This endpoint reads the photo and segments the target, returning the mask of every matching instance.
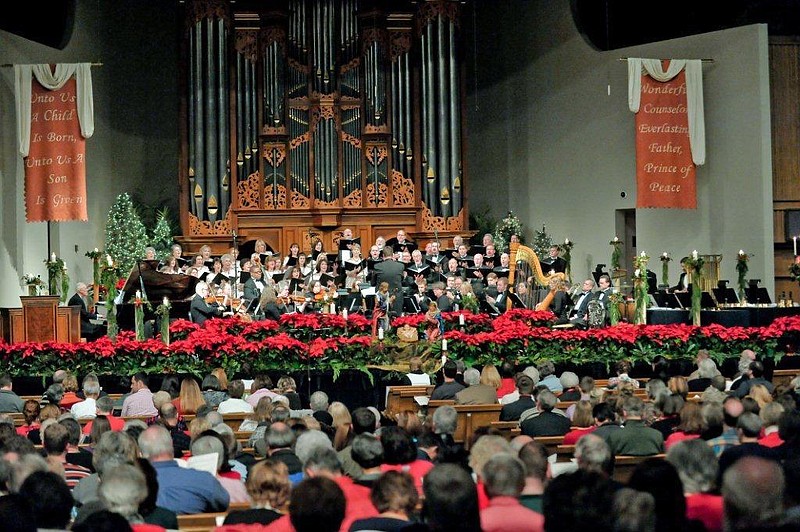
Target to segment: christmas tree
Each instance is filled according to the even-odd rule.
[[[126,192],[119,195],[110,209],[106,226],[106,251],[119,266],[120,270],[124,272],[130,271],[139,259],[143,258],[148,238],[145,228],[134,206],[130,197]]]
[[[167,208],[157,211],[156,222],[150,241],[150,245],[156,250],[156,257],[163,258],[168,254],[173,243],[173,230],[171,225]]]
[[[534,240],[530,246],[534,250],[538,257],[543,258],[549,256],[549,250],[553,243],[551,237],[547,234],[545,225],[543,225],[541,231],[537,230],[535,232]]]

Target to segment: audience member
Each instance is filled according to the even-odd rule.
[[[69,488],[63,478],[52,472],[37,471],[30,474],[22,484],[19,490],[19,495],[27,501],[33,511],[36,526],[39,530],[47,529],[65,530],[70,521],[73,504],[73,500]]]
[[[722,403],[723,411],[723,430],[720,436],[710,439],[707,442],[714,452],[718,459],[723,451],[728,448],[739,444],[739,439],[737,431],[737,424],[739,416],[743,413],[744,409],[740,399],[733,397],[729,397]]]
[[[23,401],[12,389],[13,386],[11,377],[7,374],[2,374],[0,377],[0,412],[4,412],[21,413],[23,410]]]
[[[469,474],[462,468],[454,464],[442,464],[436,466],[426,476],[423,483],[424,493],[424,502],[423,509],[424,521],[432,532],[481,532],[481,526],[477,491],[476,486]]]
[[[629,487],[639,491],[651,494],[655,500],[656,532],[670,532],[678,530],[703,530],[700,522],[688,521],[686,515],[686,502],[680,478],[674,466],[665,460],[654,458],[649,458],[637,465],[628,483]]]
[[[71,408],[72,415],[78,419],[93,418],[97,415],[96,401],[100,396],[101,389],[99,381],[97,377],[93,375],[87,375],[83,381],[83,390],[84,400],[76,403]]]
[[[642,456],[658,454],[663,452],[663,438],[660,432],[652,428],[645,426],[642,420],[642,412],[644,408],[644,403],[640,398],[632,396],[624,398],[623,405],[624,426],[622,430],[615,431],[608,435],[607,441],[614,455],[629,455]]]
[[[725,531],[749,530],[764,526],[777,519],[783,509],[784,487],[784,474],[778,462],[753,456],[748,456],[739,460],[724,473],[721,488],[724,512],[724,527]]]
[[[707,531],[721,531],[723,527],[723,504],[722,497],[714,493],[718,471],[718,461],[710,447],[702,440],[695,439],[678,442],[667,451],[667,461],[673,465],[677,471],[682,484],[686,502],[686,518],[692,520],[698,520],[703,523]]]
[[[253,406],[242,398],[244,394],[244,382],[240,379],[235,379],[229,383],[227,390],[229,395],[229,398],[219,404],[217,410],[220,414],[241,413],[251,413],[255,410]]]
[[[68,442],[69,442],[69,432],[67,428],[60,423],[54,423],[45,428],[43,442],[44,451],[51,471],[60,472],[64,478],[70,490],[76,486],[81,479],[90,476],[91,472],[88,468],[78,465],[68,463],[66,459]]]
[[[230,511],[225,519],[224,524],[261,524],[266,525],[276,520],[285,514],[291,490],[288,470],[285,463],[268,459],[255,464],[249,473],[246,485],[247,491],[252,501],[251,509]]]
[[[666,439],[664,445],[666,450],[676,443],[680,441],[696,438],[699,438],[706,428],[700,405],[694,402],[686,402],[680,412],[679,417],[680,422],[676,427],[674,432]]]
[[[549,390],[555,394],[559,394],[564,390],[559,379],[555,374],[555,367],[553,363],[547,359],[536,364],[540,379],[538,383],[539,386],[546,386]]]
[[[518,400],[503,405],[500,415],[500,421],[518,421],[522,413],[530,409],[535,408],[536,404],[532,396],[534,388],[534,381],[527,375],[520,373],[516,379],[516,387],[518,391]]]
[[[729,447],[723,451],[719,458],[719,475],[720,479],[731,465],[746,456],[755,456],[766,459],[779,460],[781,455],[776,449],[760,445],[758,441],[763,425],[761,420],[757,414],[744,412],[738,419],[736,428],[739,441],[739,445]]]
[[[553,411],[557,403],[557,399],[554,393],[548,389],[543,389],[538,394],[536,398],[536,405],[537,413],[523,420],[520,426],[523,434],[533,437],[542,436],[554,436],[566,434],[570,429],[571,424],[569,419],[564,415]]]
[[[552,479],[545,488],[543,503],[543,509],[545,521],[545,532],[571,532],[583,530],[613,531],[614,517],[610,510],[613,506],[615,492],[609,480],[601,474],[580,469],[574,472],[561,474]],[[583,441],[591,437],[591,435],[579,440]]]
[[[596,429],[595,421],[593,415],[593,407],[590,401],[586,400],[581,400],[576,403],[575,411],[571,422],[572,430],[564,436],[563,445],[573,445],[583,436],[592,432]]]
[[[149,416],[154,416],[158,414],[152,400],[152,393],[148,387],[148,375],[142,372],[138,372],[131,377],[131,394],[124,400],[121,413],[122,417]]]
[[[426,530],[425,527],[415,525],[412,521],[420,497],[414,485],[414,480],[407,473],[396,471],[388,471],[381,476],[372,484],[371,495],[371,501],[379,513],[376,517],[365,518],[354,521],[350,528],[350,532],[365,531],[379,531],[392,532],[396,531],[411,532],[415,530]]]
[[[484,382],[484,377],[476,368],[469,368],[464,373],[464,383],[468,386],[455,394],[455,400],[456,404],[494,404],[498,403],[496,394],[497,388]]]
[[[296,532],[335,532],[339,530],[349,530],[344,526],[347,507],[346,495],[336,482],[326,477],[312,477],[303,481],[292,490],[289,508],[289,513],[292,526]]]
[[[519,497],[525,485],[525,467],[518,457],[502,453],[493,457],[484,465],[482,477],[489,502],[488,506],[480,511],[481,525],[484,532],[496,532],[539,531],[543,530],[543,515],[520,504]]]
[[[230,496],[215,477],[206,472],[180,467],[174,459],[174,451],[170,434],[165,428],[158,426],[151,426],[139,436],[139,445],[143,456],[148,459],[156,470],[159,487],[157,504],[178,514],[189,514],[227,510]]]
[[[746,377],[736,389],[731,392],[734,397],[742,398],[749,394],[750,390],[754,385],[759,384],[764,385],[771,394],[774,390],[774,385],[769,381],[764,378],[764,366],[762,362],[758,361],[754,361],[749,364],[746,374]]]
[[[458,373],[458,368],[455,361],[447,359],[443,367],[443,374],[444,382],[436,387],[431,394],[431,400],[453,400],[458,392],[462,391],[465,387],[457,382],[456,381],[456,377]]]
[[[519,451],[518,456],[525,468],[525,484],[519,497],[520,503],[527,508],[536,512],[542,515],[542,505],[544,489],[546,483],[551,477],[551,471],[546,448],[541,443],[534,441],[530,441],[523,446]]]

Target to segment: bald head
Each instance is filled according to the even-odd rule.
[[[725,529],[730,530],[743,530],[756,527],[781,513],[784,493],[784,476],[781,466],[774,461],[752,456],[746,456],[737,461],[725,471],[721,488],[724,504]]]
[[[166,428],[158,425],[152,425],[139,435],[138,442],[143,456],[152,462],[171,460],[174,458],[174,451],[171,437]]]

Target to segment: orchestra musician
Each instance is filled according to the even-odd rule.
[[[272,286],[265,286],[260,296],[258,308],[260,309],[258,314],[257,319],[269,318],[278,321],[281,315],[286,313],[290,310],[287,308],[288,296],[288,287],[282,289],[280,299],[276,288]]]
[[[254,265],[249,269],[250,276],[244,284],[243,289],[243,293],[244,299],[251,301],[259,299],[263,290],[266,286],[262,276],[262,271],[259,265]]]
[[[209,297],[209,285],[202,281],[197,283],[195,290],[195,295],[192,300],[190,306],[190,315],[193,322],[201,326],[207,319],[224,315],[224,309],[214,302],[212,303]]]
[[[93,312],[89,312],[87,307],[86,300],[89,294],[88,285],[79,281],[76,285],[76,293],[69,299],[68,306],[73,306],[80,307],[80,321],[81,337],[89,341],[94,340],[106,334],[106,326],[95,324],[91,320],[98,320],[98,315]]]
[[[452,310],[452,294],[446,292],[444,283],[440,282],[435,282],[432,286],[434,296],[438,309],[442,312],[448,312]]]

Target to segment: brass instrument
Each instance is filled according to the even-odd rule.
[[[550,282],[555,279],[566,281],[566,274],[558,272],[546,276],[543,271],[537,255],[532,249],[515,242],[510,243],[510,253],[508,281],[508,286],[513,288],[517,269],[524,273],[526,280],[529,274],[532,274],[533,279],[541,286],[549,286]],[[554,296],[554,291],[551,290],[550,294],[543,299],[542,304],[549,298],[548,307]],[[511,309],[513,302],[509,299],[507,303],[507,309]]]

